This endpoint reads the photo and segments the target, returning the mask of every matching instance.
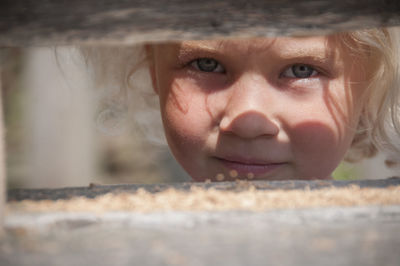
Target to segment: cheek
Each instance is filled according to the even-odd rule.
[[[200,93],[195,91],[190,88],[190,84],[186,84],[182,82],[175,81],[163,99],[161,109],[166,137],[171,151],[182,167],[196,180],[200,180],[208,174],[204,171],[208,169],[205,157],[208,137],[212,133],[213,123],[210,115],[206,111],[206,95]]]
[[[290,124],[286,125],[288,134],[291,142],[292,151],[295,159],[295,164],[300,177],[310,177],[320,178],[329,177],[334,170],[343,158],[350,145],[353,138],[357,119],[348,113],[354,113],[347,108],[334,109],[321,103],[320,105],[305,111],[301,116],[293,114],[296,119],[292,119]]]
[[[294,154],[301,163],[301,165],[313,165],[316,167],[326,167],[336,163],[339,159],[339,162],[343,153],[346,145],[346,141],[341,141],[337,131],[328,124],[324,124],[323,122],[315,121],[311,121],[298,124],[291,129],[290,134]]]
[[[187,150],[199,149],[203,144],[211,126],[212,122],[209,115],[205,112],[205,96],[197,90],[197,92],[192,84],[183,80],[176,79],[171,82],[169,87],[163,88],[163,91],[160,96],[161,98],[161,109],[166,136],[172,150],[181,153]]]
[[[338,136],[335,131],[331,128],[321,123],[313,122],[310,122],[298,125],[293,131],[296,136],[293,140],[293,153],[296,159],[296,163],[295,165],[297,172],[299,178],[330,178],[332,173],[341,161],[350,144],[350,138],[339,140]]]

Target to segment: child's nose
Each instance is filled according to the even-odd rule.
[[[219,125],[221,132],[232,133],[243,138],[254,138],[262,136],[266,136],[271,137],[277,135],[279,131],[279,125],[274,119],[274,104],[273,89],[264,78],[251,75],[252,76],[243,77],[232,85],[230,92],[230,97],[227,101],[223,116]]]

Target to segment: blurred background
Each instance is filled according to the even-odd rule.
[[[124,183],[158,183],[181,182],[191,180],[175,161],[167,147],[148,142],[138,129],[128,123],[128,128],[117,134],[108,134],[99,129],[96,120],[97,96],[91,85],[88,72],[79,55],[72,47],[48,48],[43,47],[26,49],[18,48],[9,48],[2,54],[3,68],[3,92],[6,124],[7,176],[7,188],[50,188],[70,186],[86,186],[91,183],[107,184]],[[375,158],[356,164],[342,164],[334,173],[334,179],[378,179],[399,175],[399,170],[390,169],[384,164],[384,155],[379,155]]]

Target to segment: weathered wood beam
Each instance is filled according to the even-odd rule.
[[[0,265],[54,266],[89,265],[103,266],[110,265],[182,265],[189,266],[206,265],[213,266],[228,265],[232,266],[247,265],[261,266],[265,265],[298,266],[320,265],[329,266],[398,266],[400,259],[400,206],[365,206],[361,207],[273,210],[265,212],[232,211],[218,212],[161,212],[145,213],[121,212],[91,213],[42,213],[38,214],[16,213],[6,217],[6,228],[8,233],[0,243]]]
[[[3,230],[3,222],[5,215],[5,204],[6,198],[5,194],[6,188],[6,177],[5,156],[5,139],[4,132],[5,130],[4,125],[3,112],[2,89],[2,59],[1,57],[2,55],[0,51],[0,235],[2,234]]]
[[[186,39],[198,39],[236,36],[234,37],[316,34],[373,27],[400,25],[400,2],[396,0],[296,0],[226,0],[222,1],[206,0],[165,0],[149,1],[133,0],[129,1],[101,0],[60,0],[56,1],[42,0],[2,0],[0,4],[0,46],[52,45],[56,44],[111,43],[128,44],[146,41],[160,41]]]
[[[99,212],[65,210],[55,211],[49,207],[50,201],[38,203],[47,205],[46,209],[39,211],[24,211],[11,207],[5,220],[6,233],[0,244],[0,265],[73,265],[77,264],[94,265],[114,265],[117,257],[118,265],[164,265],[219,265],[223,264],[232,265],[263,265],[268,264],[285,265],[340,265],[344,266],[367,265],[390,265],[397,266],[400,259],[398,249],[400,241],[400,206],[375,204],[363,206],[298,208],[294,207],[255,211],[236,209],[220,211],[193,210],[187,211],[170,208],[162,211],[154,209],[149,212],[115,210],[108,210],[105,204]],[[106,193],[135,192],[139,187],[155,193],[171,187],[180,190],[189,190],[191,186],[232,191],[246,191],[251,184],[256,190],[293,189],[319,189],[329,187],[350,187],[355,185],[371,188],[389,188],[400,184],[400,177],[381,180],[343,181],[270,181],[203,183],[187,183],[156,185],[128,185],[102,186],[94,185],[84,188],[71,188],[47,190],[9,190],[9,201],[28,199],[38,200],[43,199],[53,200],[83,196],[91,198]],[[376,199],[376,193],[369,196]],[[82,205],[81,201],[73,204]]]
[[[133,193],[140,189],[144,189],[149,192],[154,193],[160,192],[172,188],[179,190],[188,191],[194,186],[199,188],[208,189],[212,188],[218,190],[242,191],[247,189],[251,186],[258,190],[274,190],[279,189],[283,190],[304,189],[318,189],[334,187],[339,188],[354,186],[358,186],[362,188],[386,188],[392,186],[400,186],[400,178],[394,176],[393,178],[374,180],[360,180],[346,181],[324,180],[316,180],[304,181],[300,180],[284,181],[262,181],[234,182],[190,183],[154,184],[131,184],[109,185],[91,185],[88,187],[74,187],[54,189],[9,189],[7,197],[8,201],[35,200],[49,200],[70,199],[76,197],[94,198],[109,193],[117,194],[123,192]]]

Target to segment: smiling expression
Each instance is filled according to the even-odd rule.
[[[156,45],[148,47],[154,89],[159,95],[162,116],[166,137],[172,152],[178,161],[195,181],[214,180],[255,179],[296,179],[329,178],[350,146],[357,127],[362,106],[362,93],[366,85],[365,63],[361,59],[354,56],[339,44],[335,37],[287,38],[213,41],[188,41],[177,43]]]

